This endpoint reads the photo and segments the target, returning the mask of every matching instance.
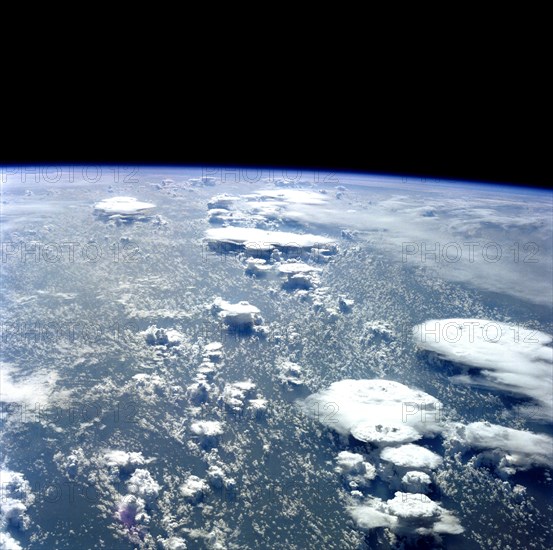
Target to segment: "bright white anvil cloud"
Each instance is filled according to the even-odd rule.
[[[435,453],[421,446],[410,443],[396,447],[387,447],[382,450],[380,455],[383,460],[391,462],[397,466],[426,469],[436,469],[443,461],[442,457]]]
[[[255,245],[266,247],[269,245],[281,248],[310,248],[319,245],[329,245],[333,243],[332,239],[326,237],[309,234],[303,234],[279,231],[271,231],[255,228],[228,226],[229,227],[213,228],[206,230],[206,241],[214,243],[228,243],[238,245],[243,245],[247,243],[255,249]]]
[[[133,197],[120,196],[104,199],[94,205],[94,209],[108,215],[118,215],[130,216],[142,213],[155,207],[155,204],[141,201]]]
[[[244,328],[262,324],[263,320],[260,314],[260,309],[246,301],[242,301],[232,304],[218,296],[210,307],[227,326],[238,328]]]
[[[350,380],[346,379],[332,384],[327,388],[309,396],[301,405],[306,413],[319,419],[322,423],[344,435],[350,434],[362,441],[380,444],[397,443],[416,440],[423,436],[432,436],[442,431],[441,416],[442,405],[440,401],[428,394],[419,390],[412,389],[400,383],[387,380]]]

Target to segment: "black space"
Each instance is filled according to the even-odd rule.
[[[253,104],[249,110],[227,104],[215,105],[212,109],[192,108],[178,112],[143,113],[128,108],[119,114],[97,117],[95,112],[84,118],[53,118],[11,128],[0,150],[0,165],[43,164],[96,164],[228,166],[293,168],[359,172],[538,187],[551,186],[549,155],[539,120],[527,113],[518,119],[496,108],[493,116],[450,105],[443,111],[438,105],[432,113],[414,103],[395,112],[387,106],[381,111],[374,105],[361,112],[356,105],[331,115],[314,107],[298,115],[281,105],[278,109],[257,111]]]

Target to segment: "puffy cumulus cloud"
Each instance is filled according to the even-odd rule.
[[[151,394],[157,391],[165,386],[166,382],[162,377],[157,374],[139,373],[132,376],[133,382],[134,380],[135,388],[145,395]]]
[[[355,303],[355,301],[354,300],[343,295],[340,295],[338,299],[338,304],[339,310],[343,313],[347,313],[351,312]]]
[[[266,221],[283,222],[292,222],[308,224],[313,221],[327,223],[332,220],[334,215],[342,210],[337,205],[335,200],[324,190],[293,189],[285,188],[260,190],[254,194],[245,196],[250,202],[244,206],[249,208],[250,213],[263,217]],[[341,197],[336,194],[336,199]]]
[[[228,326],[233,328],[242,330],[253,329],[263,323],[263,319],[260,315],[260,310],[255,306],[246,301],[241,301],[237,303],[233,304],[218,297],[213,302],[211,309]]]
[[[212,187],[216,185],[216,178],[209,176],[203,176],[200,178],[189,178],[188,183],[193,187]]]
[[[28,507],[33,504],[35,498],[31,490],[30,485],[23,474],[2,468],[0,470],[0,533],[4,531],[8,528],[23,530],[27,529],[30,523],[30,520],[27,514]],[[6,545],[11,544],[19,544],[8,534],[4,534],[4,540]]]
[[[455,516],[438,503],[431,500],[425,495],[420,493],[406,493],[398,491],[393,498],[386,501],[373,497],[369,497],[362,503],[349,506],[348,510],[358,526],[363,529],[388,528],[394,533],[401,535],[417,536],[436,534],[460,534],[464,530]]]
[[[471,449],[483,451],[480,456],[482,462],[491,462],[502,472],[509,475],[521,470],[527,470],[533,467],[553,467],[553,437],[543,434],[536,434],[532,432],[514,429],[485,422],[475,422],[467,425],[457,424],[451,427],[446,435],[449,444],[458,449]]]
[[[253,241],[246,241],[243,245],[243,249],[246,256],[262,259],[269,260],[273,257],[273,253],[276,249],[273,245],[266,243],[260,243]]]
[[[86,457],[82,448],[77,448],[73,450],[66,456],[63,453],[59,452],[54,455],[54,459],[60,468],[68,477],[73,478],[85,467],[89,465],[90,461]]]
[[[163,550],[186,550],[187,546],[185,540],[179,537],[173,536],[167,539],[160,539],[162,546]]]
[[[154,480],[149,471],[138,468],[133,473],[127,482],[127,488],[130,493],[136,495],[141,498],[147,503],[153,502],[157,497],[161,488],[161,486]]]
[[[252,412],[253,416],[257,418],[261,418],[264,414],[267,409],[268,404],[268,400],[258,395],[256,398],[249,400],[248,404],[247,409]]]
[[[230,487],[235,486],[236,482],[235,479],[228,476],[230,468],[225,464],[222,461],[219,456],[217,449],[213,449],[206,455],[206,459],[209,465],[207,472],[207,480],[212,487],[219,489],[223,487]]]
[[[320,281],[318,274],[322,269],[301,261],[291,260],[285,263],[281,263],[277,268],[277,271],[282,275],[286,276],[286,280],[282,287],[288,290],[293,290],[300,289],[307,290],[316,287]]]
[[[213,197],[207,203],[209,221],[212,223],[241,224],[269,226],[290,220],[289,209],[296,207],[321,207],[330,199],[323,193],[310,190],[287,188],[289,189],[267,189],[238,197],[227,194],[220,194]]]
[[[222,422],[216,421],[202,420],[192,423],[191,428],[192,433],[197,436],[204,447],[208,447],[217,444],[218,436],[224,433]]]
[[[156,346],[165,346],[169,347],[173,346],[177,346],[182,343],[184,337],[180,332],[174,329],[169,329],[159,328],[154,325],[147,327],[147,329],[141,333],[149,345]]]
[[[223,343],[215,341],[208,344],[204,346],[203,350],[203,354],[204,358],[210,361],[220,361],[223,356]]]
[[[551,374],[553,366],[553,349],[550,345],[553,337],[543,332],[525,329],[514,325],[482,319],[451,318],[453,319],[430,320],[414,327],[413,332],[414,341],[419,348],[433,352],[442,358],[467,367],[480,369],[480,376],[465,375],[453,378],[458,382],[481,385],[502,391],[506,391],[534,399],[541,407],[541,416],[551,420],[553,412],[553,386],[551,382]]]
[[[376,468],[370,463],[365,461],[363,455],[346,451],[341,451],[336,458],[337,465],[335,469],[336,472],[346,477],[350,484],[350,486],[365,485],[376,477]]]
[[[229,213],[226,209],[214,208],[208,211],[208,219],[209,223],[214,224],[223,224],[232,218],[232,213]]]
[[[196,421],[191,426],[191,430],[194,434],[198,435],[211,436],[217,436],[222,434],[223,430],[222,423],[218,421]]]
[[[141,201],[133,197],[121,196],[115,196],[100,201],[94,205],[94,211],[99,216],[111,219],[119,219],[123,221],[142,220],[147,219],[147,215],[155,206],[155,204]]]
[[[398,521],[397,518],[390,514],[380,510],[376,507],[384,507],[381,503],[380,499],[375,499],[371,505],[355,506],[351,506],[348,510],[359,528],[369,530],[381,527],[386,528],[394,528]]]
[[[362,329],[362,338],[367,342],[374,340],[390,341],[395,335],[393,327],[390,323],[382,320],[376,320],[365,323]]]
[[[427,473],[418,471],[409,471],[402,477],[401,481],[404,487],[408,492],[417,493],[426,493],[429,489],[432,482],[430,477]]]
[[[302,368],[300,365],[290,361],[282,361],[278,366],[279,373],[279,377],[282,382],[297,386],[301,385],[304,383],[302,379]]]
[[[119,520],[129,529],[137,525],[147,525],[150,521],[150,517],[146,510],[146,503],[143,498],[131,494],[120,497],[119,502],[118,500],[116,515]]]
[[[129,473],[135,470],[137,467],[145,465],[154,460],[152,459],[145,459],[141,452],[129,452],[121,450],[108,450],[103,454],[102,461],[104,465],[110,468],[117,469],[120,471]]]
[[[209,485],[205,480],[198,477],[194,475],[190,475],[180,487],[180,492],[183,497],[190,503],[194,504],[198,502],[203,499],[204,494],[209,491]]]
[[[443,430],[440,415],[442,403],[432,396],[419,390],[412,389],[398,382],[377,379],[369,380],[357,380],[347,379],[333,383],[329,387],[309,396],[301,404],[304,411],[327,426],[344,435],[350,434],[361,441],[369,442],[381,445],[413,441],[424,436],[433,436]]]
[[[360,472],[364,463],[364,458],[361,454],[348,452],[349,451],[343,451],[338,454],[336,459],[337,463],[336,471],[339,473],[346,474],[351,472],[358,473]]]
[[[410,443],[395,447],[386,447],[381,451],[380,456],[383,460],[391,462],[397,466],[410,468],[433,469],[437,468],[443,461],[442,457],[435,453],[421,446]]]
[[[209,392],[211,388],[210,384],[204,380],[200,380],[189,385],[186,389],[186,393],[192,404],[198,406],[207,401],[209,396]],[[209,370],[212,372],[213,368]],[[206,368],[204,363],[204,369]]]
[[[254,275],[258,277],[264,276],[272,270],[272,266],[268,264],[266,260],[261,258],[250,257],[246,259],[245,273],[248,275]]]
[[[237,411],[241,411],[245,405],[245,400],[253,391],[257,386],[249,380],[245,381],[227,384],[224,388],[221,397],[222,400],[225,405],[232,410]]]
[[[294,259],[281,263],[284,257],[304,256],[317,263],[329,263],[331,259],[338,251],[336,243],[327,237],[306,233],[300,233],[278,230],[281,224],[289,222],[288,212],[290,207],[320,207],[330,199],[324,194],[310,190],[296,189],[270,189],[239,197],[227,195],[217,195],[208,202],[208,222],[223,226],[207,229],[204,240],[211,250],[220,253],[230,251],[240,252],[238,256],[243,263],[246,275],[266,277],[271,271],[282,277],[282,289],[299,293],[303,298],[307,292],[312,292],[320,283],[319,268]]]
[[[23,547],[8,533],[0,532],[0,550],[22,550]]]

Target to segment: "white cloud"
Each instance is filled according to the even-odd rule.
[[[382,444],[387,444],[404,443],[417,440],[422,438],[422,434],[412,426],[393,424],[389,425],[385,425],[381,423],[375,424],[373,420],[368,422],[362,422],[358,424],[351,429],[351,435],[360,441]]]
[[[269,245],[281,248],[298,248],[307,249],[321,245],[329,245],[333,243],[332,239],[315,235],[276,231],[271,231],[254,228],[227,226],[229,227],[207,229],[206,234],[206,241],[213,243],[228,243],[239,245],[249,242],[251,247],[253,242],[261,245]]]
[[[321,269],[315,266],[309,265],[304,262],[296,260],[290,260],[280,264],[277,269],[281,273],[289,275],[317,272],[321,272]]]
[[[138,467],[153,461],[153,459],[145,459],[141,452],[128,452],[120,450],[109,450],[103,454],[103,463],[110,468],[117,468],[123,472],[131,472]]]
[[[23,474],[2,468],[0,468],[0,533],[8,528],[26,530],[30,524],[30,519],[27,514],[28,507],[33,504],[35,498],[31,490],[29,482],[25,478]],[[16,544],[10,535],[4,535],[5,544]]]
[[[230,327],[243,329],[261,325],[263,322],[259,308],[246,301],[241,301],[237,303],[233,304],[217,297],[212,305],[212,311],[216,312],[219,318],[225,322]]]
[[[246,259],[245,273],[249,275],[263,276],[272,270],[272,266],[264,259],[251,257]]]
[[[179,537],[174,537],[174,536],[167,539],[161,541],[163,546],[163,550],[186,550],[187,548],[185,540]]]
[[[154,325],[150,325],[145,331],[141,332],[148,344],[158,346],[163,345],[168,347],[177,346],[182,342],[184,337],[179,331],[172,329],[159,328]]]
[[[443,461],[442,457],[431,451],[421,446],[410,443],[396,447],[387,447],[382,450],[380,455],[383,460],[391,462],[398,466],[411,468],[434,469],[438,467]]]
[[[193,504],[198,502],[202,499],[204,494],[209,491],[209,486],[206,481],[194,475],[190,475],[186,480],[180,487],[180,491],[183,497]]]
[[[209,383],[204,380],[198,380],[200,381],[191,384],[187,386],[186,391],[187,395],[191,402],[195,405],[199,405],[206,402],[208,398],[210,389],[211,387]]]
[[[247,396],[256,388],[255,384],[248,380],[248,381],[237,382],[228,384],[224,387],[221,398],[224,404],[231,409],[235,411],[240,411],[244,407]]]
[[[141,214],[155,207],[153,203],[142,202],[133,197],[121,196],[117,196],[104,199],[94,205],[95,210],[104,214],[111,215],[115,215],[132,216],[137,214]]]
[[[146,510],[146,503],[142,498],[132,494],[121,497],[117,504],[117,510],[116,514],[118,518],[126,527],[130,528],[137,524],[148,524],[150,521],[150,517]]]
[[[302,375],[302,368],[299,364],[289,361],[283,361],[278,364],[279,376],[282,382],[297,386],[298,386],[303,384]]]
[[[45,405],[50,399],[54,391],[58,377],[57,371],[51,370],[47,371],[43,370],[29,374],[23,374],[11,364],[0,362],[0,402],[9,403],[19,403],[27,405],[30,409],[34,409],[35,405]],[[58,392],[56,397],[58,399],[68,392]]]
[[[248,409],[249,409],[257,413],[259,412],[259,413],[266,410],[268,402],[267,399],[262,398],[258,397],[258,398],[249,400]]]
[[[482,458],[495,463],[499,470],[507,474],[512,474],[520,470],[527,470],[534,466],[543,467],[553,467],[553,437],[543,434],[536,434],[532,432],[514,429],[485,422],[475,422],[467,425],[458,424],[451,427],[447,434],[448,440],[459,447],[484,451]]]
[[[395,493],[394,498],[384,501],[378,498],[370,497],[363,503],[350,506],[348,510],[359,527],[368,530],[381,527],[389,528],[394,533],[405,535],[424,535],[436,533],[460,534],[464,530],[453,514],[423,494],[417,493],[405,493],[399,491]]]
[[[431,437],[443,429],[440,417],[441,403],[434,397],[424,392],[410,388],[400,383],[386,380],[351,380],[347,379],[333,383],[329,387],[309,396],[302,404],[303,410],[329,427],[345,435],[350,434],[363,441],[381,444],[387,444],[414,440],[426,435]]]
[[[0,532],[0,550],[22,550],[23,547],[8,533]]]
[[[549,306],[553,297],[551,282],[552,256],[551,235],[552,229],[550,196],[537,197],[531,193],[509,194],[495,191],[493,195],[473,187],[449,185],[429,185],[426,193],[418,186],[415,192],[397,181],[383,182],[370,182],[370,175],[361,182],[366,189],[361,195],[354,185],[348,199],[355,201],[355,208],[345,208],[342,202],[322,193],[298,189],[283,190],[279,189],[261,190],[254,195],[245,196],[251,215],[259,216],[268,223],[290,222],[344,230],[350,235],[356,231],[357,240],[367,239],[375,246],[408,265],[433,269],[439,277],[506,294]],[[496,243],[501,254],[496,263],[494,246],[487,250],[488,243]],[[450,243],[456,243],[461,249],[461,255],[453,254],[455,246],[447,248]],[[415,245],[406,256],[404,246],[407,242]],[[438,253],[436,260],[431,252],[436,249]],[[446,247],[450,257],[442,255]],[[475,254],[469,253],[473,242]],[[259,223],[259,219],[252,219],[252,223]],[[234,214],[244,216],[244,212]]]
[[[142,498],[146,503],[153,502],[157,497],[161,488],[161,486],[154,480],[149,471],[138,468],[133,473],[129,480],[127,482],[127,487],[129,492]]]
[[[401,481],[403,485],[408,492],[419,493],[423,493],[427,492],[431,483],[431,477],[426,473],[418,471],[409,471],[402,477]]]
[[[214,196],[210,199],[207,205],[209,209],[223,209],[227,210],[233,207],[234,203],[240,200],[240,197],[235,196],[225,193]]]
[[[194,422],[191,426],[191,430],[194,434],[202,436],[213,437],[223,434],[223,428],[221,422],[215,421],[208,421],[207,420]]]
[[[362,529],[370,530],[381,527],[389,528],[393,528],[397,525],[398,519],[392,515],[377,509],[372,505],[366,505],[362,506],[351,506],[348,510],[358,526]]]
[[[414,327],[413,332],[414,341],[419,348],[434,352],[444,359],[469,367],[481,368],[481,376],[477,377],[466,375],[455,378],[458,382],[480,384],[502,391],[507,391],[534,399],[541,407],[542,417],[552,419],[553,387],[551,381],[551,376],[553,365],[553,349],[549,345],[553,339],[551,335],[542,332],[525,329],[518,326],[484,319],[474,319],[452,318],[453,319],[430,320]]]
[[[287,262],[282,263],[277,267],[277,271],[282,275],[287,276],[287,281],[284,286],[287,290],[302,289],[310,289],[319,285],[320,279],[318,274],[321,272],[321,268],[310,265],[304,262],[292,259]]]
[[[355,486],[361,485],[365,485],[376,477],[376,469],[372,464],[366,461],[363,455],[346,451],[341,451],[336,458],[337,465],[335,469],[336,472],[346,477],[348,481],[353,481]]]
[[[76,448],[70,452],[66,457],[60,451],[54,455],[54,458],[63,471],[71,478],[75,477],[83,467],[88,466],[89,462],[86,458],[82,448]]]
[[[219,360],[222,358],[223,352],[223,343],[214,341],[204,346],[203,351],[203,356],[212,361]]]

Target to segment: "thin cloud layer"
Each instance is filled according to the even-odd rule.
[[[439,357],[463,366],[480,369],[480,376],[465,374],[454,378],[456,382],[482,385],[501,391],[505,391],[530,398],[540,405],[542,418],[551,419],[552,414],[553,390],[551,379],[553,364],[553,348],[549,345],[553,340],[552,336],[543,332],[525,329],[518,326],[484,319],[474,319],[452,318],[453,319],[430,320],[413,327],[413,340],[419,348],[436,353]]]

